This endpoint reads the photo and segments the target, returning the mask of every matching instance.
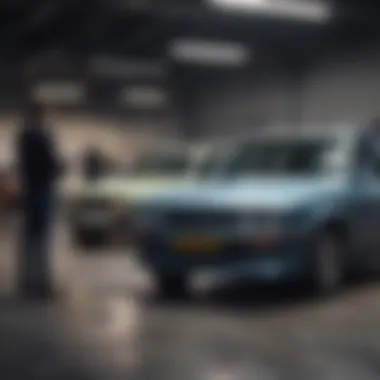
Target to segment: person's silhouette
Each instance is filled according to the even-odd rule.
[[[57,156],[50,132],[47,128],[45,121],[45,108],[38,104],[31,104],[27,110],[21,132],[17,140],[23,216],[24,220],[20,259],[19,284],[22,295],[43,297],[52,295],[53,287],[49,265],[49,244],[50,230],[55,204],[55,183],[61,171],[61,166]]]
[[[89,147],[85,153],[83,162],[85,178],[90,181],[99,179],[104,173],[105,167],[104,159],[102,154],[100,150],[95,147]]]

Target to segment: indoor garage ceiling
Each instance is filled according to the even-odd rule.
[[[274,18],[265,18],[253,15],[245,16],[222,14],[211,10],[200,0],[18,0],[2,0],[0,7],[0,47],[3,56],[13,63],[27,58],[47,49],[68,50],[83,58],[88,53],[104,53],[153,57],[160,56],[168,41],[178,36],[240,40],[247,43],[254,42],[256,47],[261,45],[264,49],[268,44],[273,48],[286,46],[312,50],[327,41],[359,41],[370,38],[378,38],[375,32],[376,16],[380,6],[376,0],[335,0],[334,4],[336,8],[335,17],[329,25],[310,25],[299,22],[284,21]]]

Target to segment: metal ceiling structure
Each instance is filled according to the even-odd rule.
[[[376,17],[380,9],[380,4],[375,0],[332,0],[335,11],[332,20],[325,24],[316,24],[274,17],[266,17],[252,13],[248,15],[220,12],[205,5],[205,0],[3,0],[0,4],[0,75],[2,83],[0,90],[0,106],[5,109],[21,103],[36,82],[52,79],[78,81],[87,86],[89,98],[86,105],[98,111],[114,113],[124,86],[163,86],[172,96],[175,101],[169,108],[168,114],[177,113],[185,135],[197,135],[199,98],[197,85],[210,81],[219,82],[225,75],[225,71],[197,66],[184,66],[167,60],[168,43],[176,39],[191,39],[223,41],[242,44],[253,52],[256,70],[250,70],[250,75],[260,75],[273,65],[285,67],[294,78],[296,84],[301,71],[322,51],[353,47],[371,40],[380,40]],[[152,63],[154,75],[144,74],[141,79],[133,67],[144,68],[139,62]],[[102,76],[93,71],[94,67],[98,69],[100,56]],[[132,116],[133,111],[124,105],[121,110]],[[110,70],[103,67],[110,58]]]
[[[373,0],[335,0],[336,13],[331,24],[322,26],[252,15],[244,16],[219,13],[205,6],[204,2],[200,0],[71,0],[2,0],[0,7],[0,45],[2,60],[8,60],[13,63],[45,49],[63,49],[82,56],[88,53],[103,53],[127,55],[159,56],[167,42],[177,36],[226,39],[227,38],[255,44],[264,47],[270,45],[271,49],[289,47],[304,49],[313,49],[326,41],[327,34],[329,41],[347,39],[351,41],[375,37],[376,15],[379,10],[379,3]]]

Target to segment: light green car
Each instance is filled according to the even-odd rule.
[[[135,202],[161,191],[188,186],[194,184],[209,175],[213,170],[216,163],[214,151],[211,147],[181,147],[144,152],[139,156],[131,166],[116,174],[111,175],[96,182],[86,183],[79,188],[72,197],[69,219],[70,231],[76,244],[88,247],[116,241],[128,242],[130,238],[130,216]]]

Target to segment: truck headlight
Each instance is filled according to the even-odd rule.
[[[138,230],[140,231],[144,231],[152,229],[157,227],[160,226],[161,220],[160,215],[153,213],[143,212],[145,213],[139,213],[134,215],[133,219],[133,223]]]

